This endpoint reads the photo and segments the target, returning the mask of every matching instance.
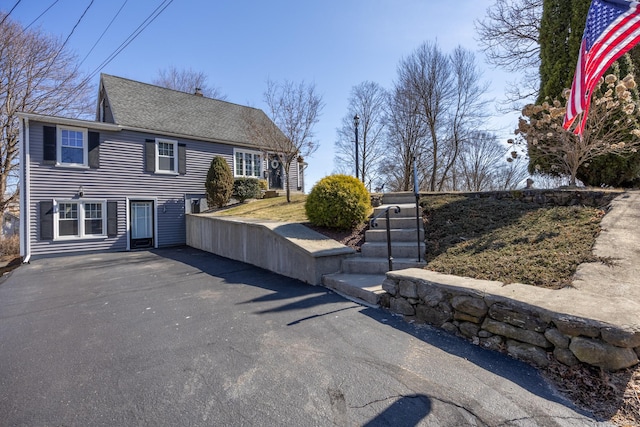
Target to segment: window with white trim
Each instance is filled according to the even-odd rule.
[[[57,145],[57,163],[61,165],[82,166],[88,166],[88,138],[87,129],[59,126],[57,128],[57,140],[60,142]]]
[[[103,200],[58,200],[53,202],[56,206],[54,213],[54,239],[73,239],[99,237],[106,237],[107,233],[106,228],[106,209],[107,203]]]
[[[177,158],[178,150],[178,141],[162,139],[156,138],[156,173],[167,173],[178,174],[178,162]]]
[[[262,154],[259,152],[246,150],[234,149],[234,177],[244,177],[262,179]]]

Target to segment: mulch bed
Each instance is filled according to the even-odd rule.
[[[339,230],[323,227],[315,226],[309,223],[304,223],[305,226],[315,231],[354,249],[359,253],[364,240],[365,233],[369,228],[368,223],[364,223],[351,230]]]

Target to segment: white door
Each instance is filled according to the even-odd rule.
[[[130,204],[131,231],[130,236],[130,245],[131,249],[154,247],[153,234],[153,201],[131,201]]]

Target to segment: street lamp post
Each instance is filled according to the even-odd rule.
[[[355,173],[356,179],[359,179],[359,156],[358,149],[359,151],[358,142],[358,129],[360,118],[357,114],[356,114],[353,119],[354,120],[355,130]]]

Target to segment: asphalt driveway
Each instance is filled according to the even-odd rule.
[[[0,283],[0,426],[416,426],[571,426],[600,425],[556,396],[533,368],[430,328],[413,326],[380,310],[363,307],[319,287],[314,287],[241,263],[189,248],[48,258],[20,267]]]

